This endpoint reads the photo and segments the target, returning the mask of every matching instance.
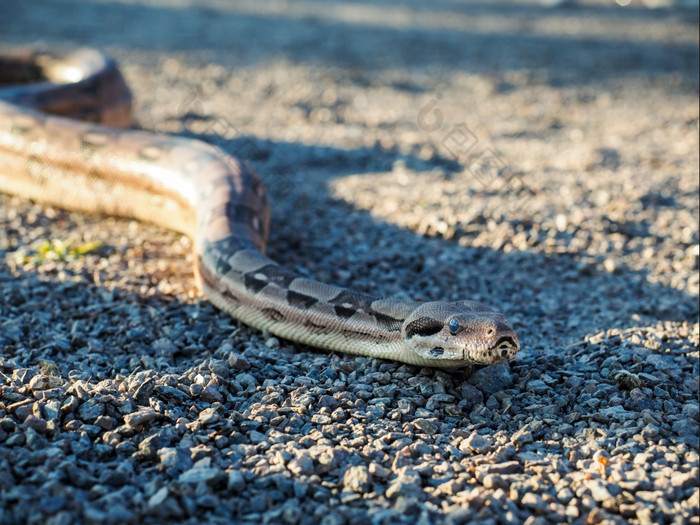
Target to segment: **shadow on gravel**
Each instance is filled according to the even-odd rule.
[[[590,32],[585,27],[617,18],[621,21],[641,21],[662,31],[665,19],[697,26],[697,10],[653,10],[602,6],[554,9],[514,4],[506,8],[483,2],[464,4],[442,1],[425,6],[397,6],[384,1],[354,3],[321,11],[321,1],[291,3],[285,15],[251,3],[231,4],[225,10],[212,7],[175,8],[133,5],[116,1],[91,3],[75,0],[56,0],[37,10],[28,2],[4,3],[3,18],[16,21],[4,30],[3,45],[36,45],[36,40],[74,42],[90,46],[153,52],[205,52],[203,61],[217,62],[234,71],[242,65],[284,60],[342,70],[350,81],[370,84],[375,71],[446,72],[453,70],[497,76],[510,71],[537,73],[552,85],[595,85],[611,77],[621,81],[639,75],[670,74],[682,84],[697,85],[697,44],[672,43]],[[311,208],[332,204],[355,216],[356,228],[397,239],[397,244],[415,246],[414,251],[395,263],[407,272],[406,281],[441,282],[452,297],[480,299],[508,313],[526,345],[545,339],[552,344],[575,341],[592,332],[666,320],[694,320],[698,313],[696,296],[647,281],[647,273],[620,267],[608,274],[601,263],[580,265],[579,254],[548,256],[526,252],[506,253],[460,245],[452,241],[424,238],[393,225],[381,224],[367,213],[331,198],[325,186],[333,177],[372,171],[389,171],[398,153],[378,147],[349,150],[240,137],[231,141],[214,134],[195,135],[251,162],[262,176],[273,198],[294,192],[298,178],[308,171],[320,180]],[[275,211],[271,252],[303,267],[303,260],[320,260],[335,255],[324,241],[320,247],[308,244],[308,238],[323,238],[323,231],[305,236],[286,228],[280,211]],[[442,251],[445,246],[456,252],[462,262],[459,272],[475,271],[478,279],[469,280],[467,289],[454,289],[446,279],[457,270],[450,264],[426,268],[418,262],[424,254]],[[434,157],[427,166],[454,173],[462,167],[450,158]],[[419,172],[427,162],[417,157],[402,155],[409,168]],[[362,266],[371,269],[371,257],[349,273],[362,275]],[[522,21],[516,32],[508,23],[514,14]],[[53,12],[60,24],[40,23]],[[404,89],[421,92],[426,87],[407,83]],[[444,26],[448,14],[461,23]],[[549,33],[542,31],[541,21],[551,22]],[[100,26],[84,27],[85,19]],[[183,118],[208,118],[194,113]],[[672,82],[658,87],[672,90]],[[289,202],[303,202],[301,194]],[[193,18],[206,23],[191,24]]]
[[[330,196],[327,185],[332,179],[359,173],[390,171],[397,158],[397,152],[379,147],[350,150],[293,143],[280,143],[246,136],[224,142],[217,135],[186,135],[214,144],[254,165],[264,182],[273,200],[286,200],[291,203],[290,212],[306,207],[321,213],[325,202],[359,219],[357,229],[396,239],[398,245],[415,245],[415,251],[395,263],[401,270],[414,268],[414,275],[404,279],[408,283],[424,277],[422,264],[417,264],[415,254],[430,255],[430,251],[447,249],[458,252],[463,261],[458,272],[476,275],[471,288],[460,290],[447,283],[443,289],[455,298],[470,298],[493,305],[506,312],[514,323],[521,326],[524,341],[548,338],[552,341],[575,341],[590,333],[615,328],[621,329],[659,321],[691,321],[699,315],[697,297],[686,292],[648,281],[651,272],[618,266],[612,271],[605,270],[605,255],[582,252],[546,255],[522,251],[508,253],[458,244],[459,236],[447,240],[439,236],[424,236],[378,220],[369,213]],[[314,232],[302,237],[307,241],[293,241],[300,236],[293,230],[285,231],[284,217],[273,207],[273,220],[270,247],[273,253],[288,256],[279,246],[300,252],[299,263],[303,268],[305,256],[311,245],[323,245]],[[620,223],[603,220],[602,228],[633,239],[653,236],[647,224]],[[309,171],[314,173],[316,196],[309,202],[296,189]],[[442,157],[430,160],[428,170],[442,167],[448,174],[464,168],[452,159]],[[434,280],[455,273],[454,267],[442,264],[430,269]],[[417,156],[403,155],[406,165],[418,171],[426,162]],[[528,218],[513,216],[513,225],[531,224]],[[308,257],[312,260],[334,257],[331,251]],[[664,207],[663,201],[648,202],[647,206]],[[446,298],[427,296],[420,300],[442,300]],[[334,284],[352,287],[351,282]],[[280,158],[290,159],[285,164]]]
[[[364,287],[351,276],[346,280],[324,276],[325,266],[316,278],[378,295],[391,295],[391,285],[382,281],[386,257],[374,256],[372,245],[362,257],[347,257],[355,249],[346,245],[347,223],[338,223],[338,217],[352,217],[354,230],[365,232],[368,239],[389,238],[398,246],[412,246],[410,252],[397,255],[391,263],[401,271],[398,279],[404,283],[417,283],[418,300],[478,300],[506,313],[519,334],[523,347],[561,352],[563,347],[582,341],[585,336],[607,330],[654,325],[660,321],[691,321],[698,316],[698,297],[648,280],[649,272],[618,267],[612,272],[606,271],[603,256],[584,253],[550,254],[516,251],[509,253],[464,245],[436,236],[425,236],[379,220],[370,214],[330,195],[327,186],[331,179],[357,173],[390,170],[397,153],[377,147],[348,150],[291,143],[274,143],[247,137],[226,141],[215,135],[194,135],[189,133],[182,135],[213,143],[253,164],[268,188],[273,204],[273,219],[268,254],[288,267],[303,269],[311,261],[328,261],[353,276],[359,276],[377,288]],[[111,316],[114,309],[139,309],[128,318],[148,318],[149,340],[165,337],[169,329],[157,325],[153,312],[163,309],[185,327],[193,324],[184,311],[192,312],[193,305],[182,305],[169,296],[146,297],[117,290],[96,292],[91,285],[51,282],[51,274],[34,288],[35,277],[28,277],[29,285],[34,291],[37,312],[61,320],[69,331],[72,322],[96,316]],[[284,213],[304,213],[314,217],[315,231],[300,232],[285,221]],[[6,283],[4,303],[0,302],[0,318],[12,319],[13,287]],[[445,250],[451,251],[457,264],[436,262],[428,268],[423,261]],[[311,197],[298,190],[300,180],[310,173],[317,182]],[[124,340],[122,359],[139,354],[128,349],[139,341],[137,333]],[[275,159],[272,152],[293,159],[288,166]],[[210,325],[212,329],[229,317],[219,311],[218,320]],[[326,220],[325,207],[336,208],[336,213]],[[425,162],[418,158],[407,156],[407,164]],[[207,355],[211,345],[199,346],[199,352]],[[70,301],[83,294],[91,300]],[[644,225],[638,225],[639,235],[645,236]],[[432,296],[437,287],[444,296]],[[275,207],[275,201],[281,201],[285,208]],[[590,262],[580,263],[585,255]],[[0,261],[8,256],[0,252]]]

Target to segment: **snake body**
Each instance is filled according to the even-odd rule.
[[[194,240],[195,274],[199,287],[213,304],[244,323],[287,339],[329,350],[395,360],[416,365],[448,367],[505,362],[519,351],[518,337],[501,314],[475,301],[419,302],[390,298],[381,298],[304,278],[263,255],[269,227],[269,208],[264,186],[249,166],[202,141],[125,129],[130,125],[130,92],[114,61],[96,50],[81,50],[63,56],[29,51],[0,56],[0,191],[74,210],[140,219],[187,234]]]

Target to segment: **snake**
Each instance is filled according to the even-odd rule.
[[[286,268],[265,255],[271,212],[265,188],[251,166],[213,145],[193,138],[131,129],[132,94],[115,60],[97,49],[79,49],[66,52],[20,49],[0,54],[0,191],[73,211],[136,219],[185,234],[193,240],[195,282],[207,300],[242,323],[281,338],[320,349],[396,361],[412,365],[451,368],[503,363],[514,358],[520,347],[518,337],[503,314],[477,301],[414,301],[402,298],[382,297],[317,281]]]

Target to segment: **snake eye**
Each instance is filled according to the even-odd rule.
[[[448,328],[451,334],[454,335],[459,331],[460,326],[459,322],[455,319],[451,319],[448,323]]]

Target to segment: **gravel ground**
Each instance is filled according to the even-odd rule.
[[[118,58],[135,93],[138,127],[206,139],[251,162],[266,182],[274,205],[271,256],[318,279],[371,292],[422,299],[477,299],[505,311],[524,348],[508,365],[449,372],[313,350],[241,326],[203,300],[193,285],[189,239],[143,224],[71,213],[0,194],[0,523],[403,523],[699,523],[698,392],[698,11],[596,2],[548,10],[535,3],[463,3],[454,1],[288,2],[38,0],[0,4],[0,48],[97,46]]]

